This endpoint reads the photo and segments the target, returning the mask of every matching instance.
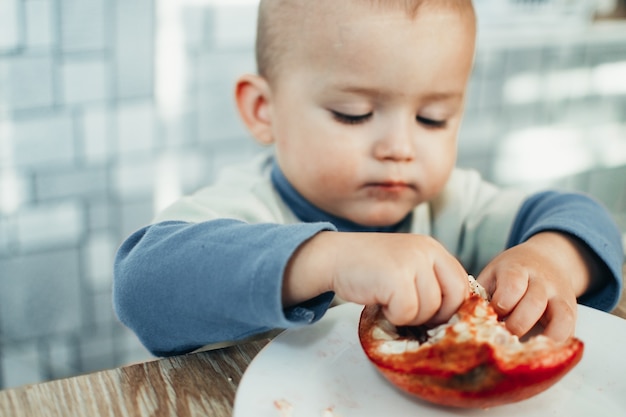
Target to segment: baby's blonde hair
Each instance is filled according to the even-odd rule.
[[[388,9],[403,9],[409,17],[414,18],[418,13],[420,8],[425,5],[440,7],[454,8],[462,12],[469,12],[474,19],[474,12],[471,0],[260,0],[258,15],[256,45],[256,60],[258,73],[270,82],[275,78],[280,66],[280,60],[286,53],[298,41],[294,38],[298,29],[296,20],[311,18],[307,16],[302,16],[303,13],[310,13],[311,9],[305,7],[313,2],[318,4],[326,2],[329,7],[329,12],[332,12],[332,5],[340,2],[357,1],[361,3],[369,3],[373,8]]]

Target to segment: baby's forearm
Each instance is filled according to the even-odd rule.
[[[149,350],[159,356],[185,353],[207,344],[241,339],[266,330],[311,322],[323,315],[325,299],[305,308],[283,309],[280,298],[283,272],[294,250],[316,233],[330,226],[322,224],[299,224],[287,225],[265,224],[249,224],[231,219],[221,219],[202,223],[166,222],[151,225],[131,235],[121,246],[116,256],[114,283],[114,306],[120,321],[133,330]]]

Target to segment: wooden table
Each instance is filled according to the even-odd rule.
[[[0,391],[0,417],[30,417],[34,416],[51,417],[188,417],[192,416],[231,417],[236,389],[246,368],[252,359],[271,339],[267,338],[261,340],[215,350],[196,353],[151,361],[85,375]]]
[[[231,417],[236,390],[246,368],[254,356],[269,342],[270,338],[266,338],[220,349],[152,361],[65,379],[0,391],[0,417],[28,417],[32,416],[53,417],[135,417],[187,417],[196,416]],[[619,307],[612,313],[626,319],[626,294],[623,295]]]

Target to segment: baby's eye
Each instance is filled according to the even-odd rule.
[[[417,121],[428,128],[433,128],[437,129],[441,128],[445,128],[447,124],[447,120],[437,120],[424,117],[420,116],[417,116],[416,119]]]
[[[370,119],[373,114],[372,111],[366,114],[358,115],[351,115],[331,110],[331,112],[334,118],[341,123],[348,124],[358,124],[363,123]]]

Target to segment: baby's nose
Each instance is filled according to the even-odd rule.
[[[409,161],[415,158],[416,149],[414,139],[409,127],[396,125],[394,128],[388,129],[376,142],[374,146],[374,154],[377,159],[384,160],[405,161]]]

